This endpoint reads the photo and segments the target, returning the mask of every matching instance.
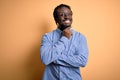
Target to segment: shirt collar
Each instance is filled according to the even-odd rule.
[[[58,28],[57,27],[56,31],[61,34],[63,32]]]
[[[61,34],[63,32],[58,28],[57,27],[56,31]],[[71,28],[72,33],[73,32],[73,28]]]

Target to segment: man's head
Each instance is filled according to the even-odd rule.
[[[58,27],[64,29],[63,27],[71,27],[72,21],[72,14],[73,14],[71,10],[70,6],[69,6],[65,4],[61,4],[59,5],[55,8],[53,13],[54,19],[56,23],[57,25],[58,23]]]

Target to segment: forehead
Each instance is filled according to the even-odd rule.
[[[65,12],[70,12],[72,11],[68,8],[66,7],[62,7],[57,10],[58,13]]]

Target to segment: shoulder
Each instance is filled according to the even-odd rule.
[[[53,35],[54,32],[56,32],[56,30],[53,30],[53,31],[43,34],[43,36],[49,36]]]
[[[75,34],[75,36],[81,38],[79,37],[84,37],[85,39],[85,35],[84,34],[73,29],[72,30],[73,34]]]
[[[83,41],[87,41],[86,38],[86,36],[84,34],[73,29],[72,30],[74,38],[75,39],[79,42]]]
[[[47,39],[51,40],[54,34],[55,32],[56,34],[56,30],[53,30],[53,31],[43,34],[42,37],[43,39]]]

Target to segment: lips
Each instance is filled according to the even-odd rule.
[[[71,23],[71,20],[67,20],[69,19],[65,20],[64,21],[65,24]]]

